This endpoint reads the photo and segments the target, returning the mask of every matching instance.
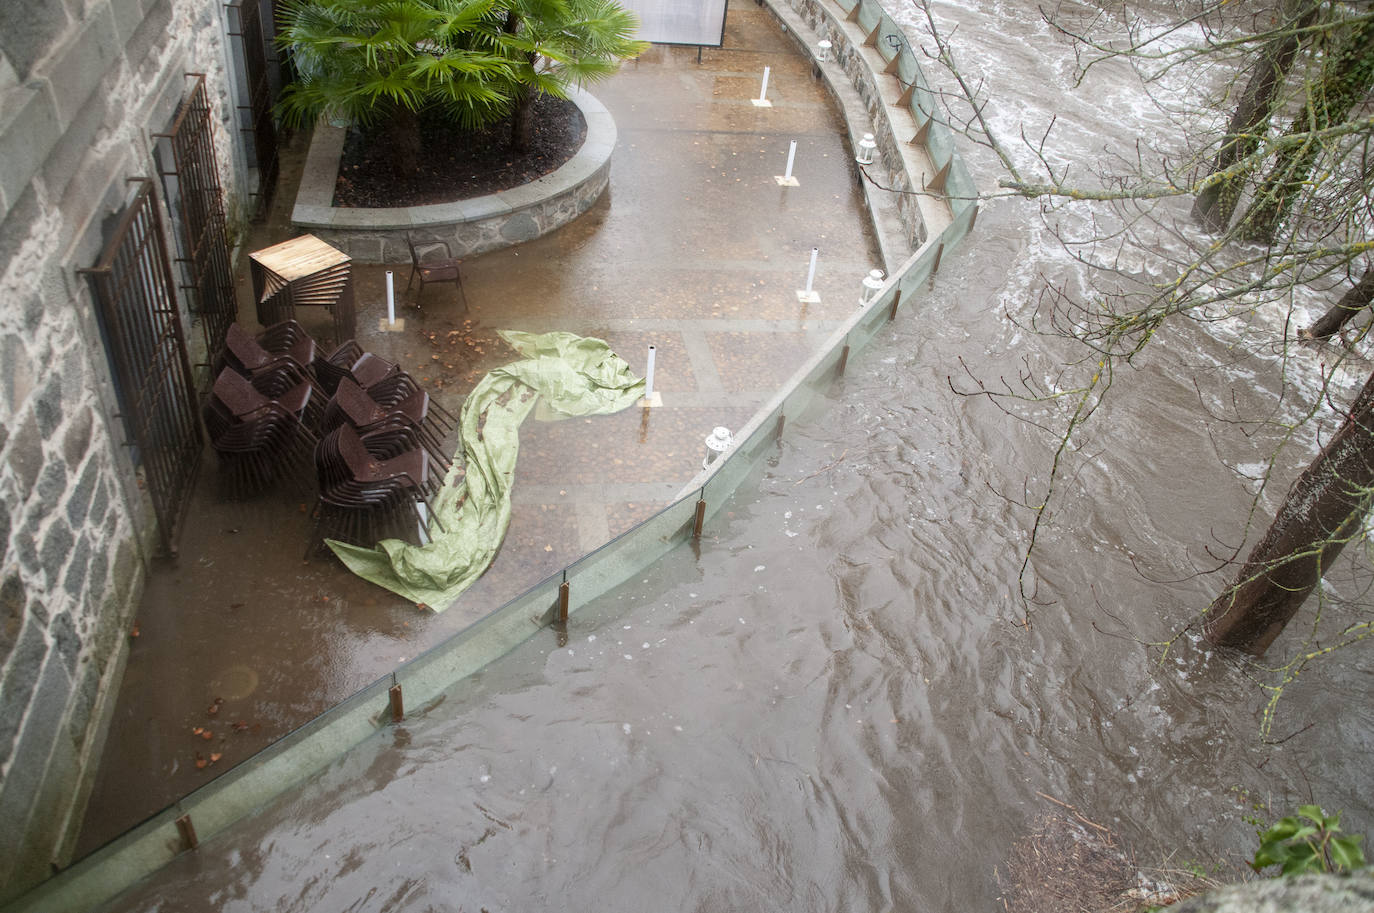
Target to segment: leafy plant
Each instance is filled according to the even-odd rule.
[[[1362,867],[1367,863],[1361,847],[1362,835],[1341,836],[1340,813],[1329,816],[1317,805],[1303,805],[1298,810],[1298,815],[1284,817],[1259,834],[1260,846],[1250,865],[1257,873],[1272,865],[1281,865],[1280,876],[1290,876],[1312,872],[1345,873]]]
[[[279,11],[278,44],[289,53],[299,78],[284,89],[279,110],[286,123],[297,126],[311,123],[321,115],[343,118],[365,127],[382,125],[398,171],[414,174],[420,155],[419,111],[440,107],[453,121],[472,128],[504,118],[512,106],[508,88],[514,76],[494,0],[285,0]]]

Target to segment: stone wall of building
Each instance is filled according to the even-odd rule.
[[[5,544],[0,586],[0,903],[67,862],[103,740],[106,709],[118,684],[155,521],[126,443],[90,288],[77,270],[95,265],[113,223],[130,195],[129,177],[156,177],[151,134],[166,130],[188,83],[186,72],[204,73],[216,114],[221,179],[233,207],[241,207],[246,179],[238,136],[229,128],[235,115],[225,12],[219,0],[5,0],[0,5],[0,538]]]

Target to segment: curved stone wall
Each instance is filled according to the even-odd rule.
[[[614,121],[604,106],[586,91],[574,90],[570,97],[582,112],[587,125],[586,139],[574,157],[558,169],[536,181],[493,194],[444,204],[379,209],[333,207],[332,201],[346,129],[322,123],[316,127],[292,215],[292,225],[316,235],[362,263],[406,262],[410,258],[404,242],[407,231],[417,240],[443,240],[449,242],[455,256],[463,257],[532,240],[566,224],[587,210],[608,186],[611,154],[618,137]]]

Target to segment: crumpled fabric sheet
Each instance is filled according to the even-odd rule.
[[[503,330],[498,333],[524,357],[485,375],[465,400],[459,420],[466,470],[456,459],[432,505],[439,524],[430,521],[428,543],[419,547],[398,539],[384,540],[371,549],[331,540],[326,543],[353,573],[438,613],[448,608],[489,567],[506,533],[511,515],[511,490],[519,446],[519,426],[541,396],[552,410],[567,417],[609,414],[627,408],[643,396],[645,382],[602,340],[561,332],[537,334]]]

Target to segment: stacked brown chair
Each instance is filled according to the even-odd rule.
[[[307,382],[297,382],[290,386],[284,372],[273,375],[264,373],[254,380],[247,379],[231,368],[226,368],[219,373],[202,410],[202,415],[212,447],[217,454],[230,497],[243,498],[268,487],[280,478],[294,479],[307,488],[310,455],[316,438],[303,422],[302,416],[310,414],[313,389]],[[259,387],[278,392],[276,397]]]
[[[426,515],[420,514],[420,504],[426,505],[428,518],[442,529],[442,524],[432,513],[430,498],[437,494],[443,481],[430,471],[429,453],[415,442],[413,429],[387,429],[364,434],[344,423],[321,438],[315,452],[319,497],[316,531],[311,550],[327,538],[370,547],[382,538],[395,537],[422,544],[427,530]]]
[[[313,363],[313,367],[317,380],[327,395],[333,395],[341,378],[348,377],[356,380],[352,372],[353,366],[365,353],[354,339],[347,339],[327,355],[317,353]]]
[[[423,395],[427,406],[426,420],[432,423],[430,428],[440,439],[456,426],[457,418],[435,399],[430,397],[413,377],[404,371],[399,370],[373,383],[362,385],[370,396],[382,406],[388,408],[406,410],[399,404],[415,401]]]
[[[451,456],[444,451],[442,440],[446,427],[431,409],[428,394],[420,388],[410,393],[389,397],[386,403],[380,402],[350,378],[340,378],[334,395],[325,407],[321,424],[321,431],[328,432],[349,423],[360,432],[364,432],[402,427],[412,428],[423,447],[438,464],[447,467],[452,463]]]
[[[299,382],[308,382],[323,394],[314,377],[312,367],[316,359],[316,343],[295,320],[288,320],[268,328],[255,338],[236,323],[231,324],[226,333],[224,346],[211,369],[217,374],[226,366],[245,376],[251,378],[263,373],[280,374],[285,373]]]

